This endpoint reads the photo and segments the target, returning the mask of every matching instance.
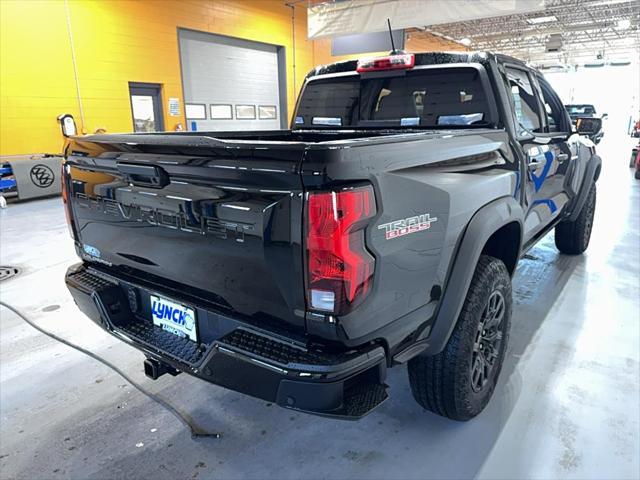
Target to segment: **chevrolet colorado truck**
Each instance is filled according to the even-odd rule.
[[[575,131],[560,99],[540,73],[514,58],[487,53],[395,53],[390,56],[318,66],[306,76],[289,131],[199,132],[87,135],[70,138],[65,148],[63,201],[80,262],[68,270],[65,281],[80,310],[105,330],[145,353],[144,370],[149,377],[185,372],[221,386],[299,411],[348,419],[359,419],[387,399],[386,370],[406,363],[413,397],[426,409],[455,420],[468,420],[483,410],[494,390],[506,352],[512,308],[511,278],[522,255],[552,229],[560,252],[579,255],[587,248],[592,228],[601,161],[585,131]]]

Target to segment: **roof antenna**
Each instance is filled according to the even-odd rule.
[[[393,34],[391,26],[390,20],[391,19],[387,18],[387,21],[390,38],[392,49],[391,54],[394,55],[398,53],[400,52],[396,50],[394,42]]]

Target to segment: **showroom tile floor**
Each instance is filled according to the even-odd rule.
[[[599,149],[605,165],[599,186],[597,216],[591,245],[584,257],[559,256],[549,236],[522,261],[514,282],[515,305],[509,352],[497,392],[484,414],[469,423],[456,423],[422,411],[411,397],[404,367],[390,370],[391,399],[360,422],[342,422],[294,413],[183,375],[154,382],[143,377],[142,354],[108,336],[79,313],[62,283],[67,266],[77,261],[66,228],[60,198],[11,205],[1,212],[1,264],[22,267],[22,275],[1,284],[1,299],[19,308],[40,325],[104,356],[204,426],[222,433],[221,439],[194,440],[174,417],[126,384],[119,376],[92,360],[39,334],[5,309],[0,312],[0,477],[5,478],[301,478],[617,478],[638,478],[640,442],[639,346],[640,338],[640,184],[627,168],[631,138],[608,136]]]

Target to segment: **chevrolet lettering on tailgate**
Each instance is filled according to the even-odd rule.
[[[83,193],[75,193],[76,203],[81,207],[100,212],[106,215],[153,225],[155,226],[169,228],[191,233],[198,233],[202,235],[212,235],[223,239],[232,238],[239,242],[244,242],[245,232],[254,231],[254,225],[236,222],[229,222],[213,217],[202,214],[179,212],[133,204],[124,204],[115,200],[97,196],[89,196]]]

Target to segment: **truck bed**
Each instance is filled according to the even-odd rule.
[[[341,145],[397,142],[415,139],[476,134],[493,130],[480,128],[440,129],[410,129],[405,127],[401,129],[381,128],[353,129],[323,129],[313,130],[309,129],[252,131],[248,133],[239,131],[137,133],[109,134],[98,134],[76,137],[77,142],[82,145],[93,143],[107,144],[124,148],[151,146],[214,147],[233,148],[243,146],[254,146],[259,147],[268,145],[295,148],[303,147],[310,148],[317,146],[324,148],[337,144]]]
[[[495,130],[464,130],[397,131],[387,130],[237,132],[149,134],[93,135],[75,138],[69,147],[66,167],[70,179],[69,194],[78,249],[83,260],[145,279],[153,279],[211,302],[220,308],[259,324],[281,324],[305,332],[305,305],[302,239],[304,192],[340,180],[337,175],[346,175],[352,180],[366,180],[368,173],[350,155],[346,161],[343,154],[358,146],[376,148],[378,144],[388,144],[389,158],[380,158],[379,168],[386,168],[398,158],[407,169],[413,162],[424,164],[441,160],[440,151],[451,157],[495,149],[497,145],[481,135]],[[424,154],[408,156],[408,146],[418,141],[410,150]]]

